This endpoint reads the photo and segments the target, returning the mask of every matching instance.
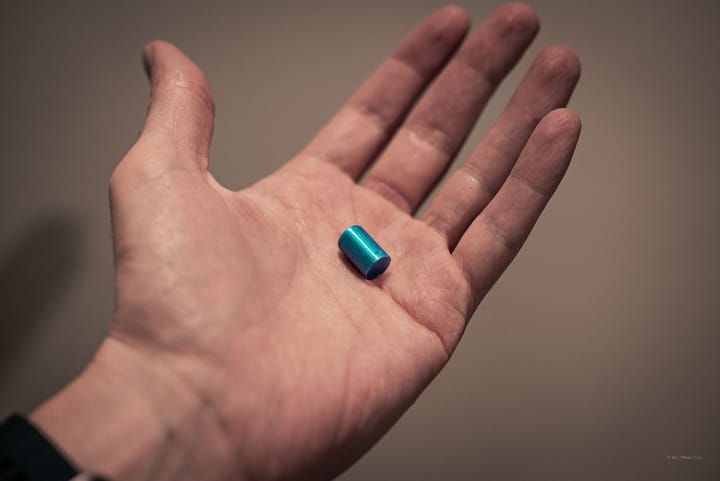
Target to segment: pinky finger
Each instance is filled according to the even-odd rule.
[[[560,182],[568,166],[580,134],[581,124],[576,114],[567,109],[558,109],[547,114],[534,130],[512,171],[497,194],[484,210],[476,217],[463,235],[452,254],[465,272],[474,295],[473,310],[513,259],[527,238],[539,216]]]

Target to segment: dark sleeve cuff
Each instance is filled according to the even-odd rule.
[[[73,467],[41,432],[20,415],[13,414],[0,425],[0,481],[10,481],[20,479],[30,481],[68,481],[80,473]]]

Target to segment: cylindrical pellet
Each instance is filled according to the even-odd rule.
[[[362,274],[367,279],[374,279],[378,277],[386,270],[390,263],[391,258],[374,240],[362,227],[355,225],[345,230],[340,237],[338,241],[339,248]]]

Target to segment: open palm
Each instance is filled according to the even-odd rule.
[[[564,108],[580,73],[577,59],[568,47],[549,47],[539,55],[496,124],[461,167],[450,176],[421,215],[413,215],[446,170],[497,84],[514,65],[537,32],[537,17],[528,7],[514,3],[499,9],[463,43],[468,24],[466,15],[454,6],[439,10],[418,27],[303,151],[274,174],[237,193],[224,188],[208,172],[208,151],[212,128],[213,100],[201,71],[168,42],[153,42],[144,51],[154,90],[143,135],[115,171],[111,185],[116,258],[117,302],[113,326],[104,350],[127,351],[175,389],[181,399],[199,400],[213,428],[201,428],[225,465],[218,478],[281,479],[328,478],[350,465],[390,427],[448,360],[476,306],[515,255],[565,171],[579,134],[579,120]],[[344,229],[356,223],[365,227],[394,259],[388,271],[375,281],[364,280],[341,255],[335,242]],[[185,466],[168,478],[201,479]]]

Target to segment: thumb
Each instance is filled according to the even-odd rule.
[[[175,154],[167,156],[166,163],[181,163],[180,167],[207,170],[208,156],[214,121],[214,100],[208,83],[201,69],[174,45],[164,41],[153,41],[145,46],[143,53],[143,61],[151,83],[151,98],[146,120],[139,141]]]

